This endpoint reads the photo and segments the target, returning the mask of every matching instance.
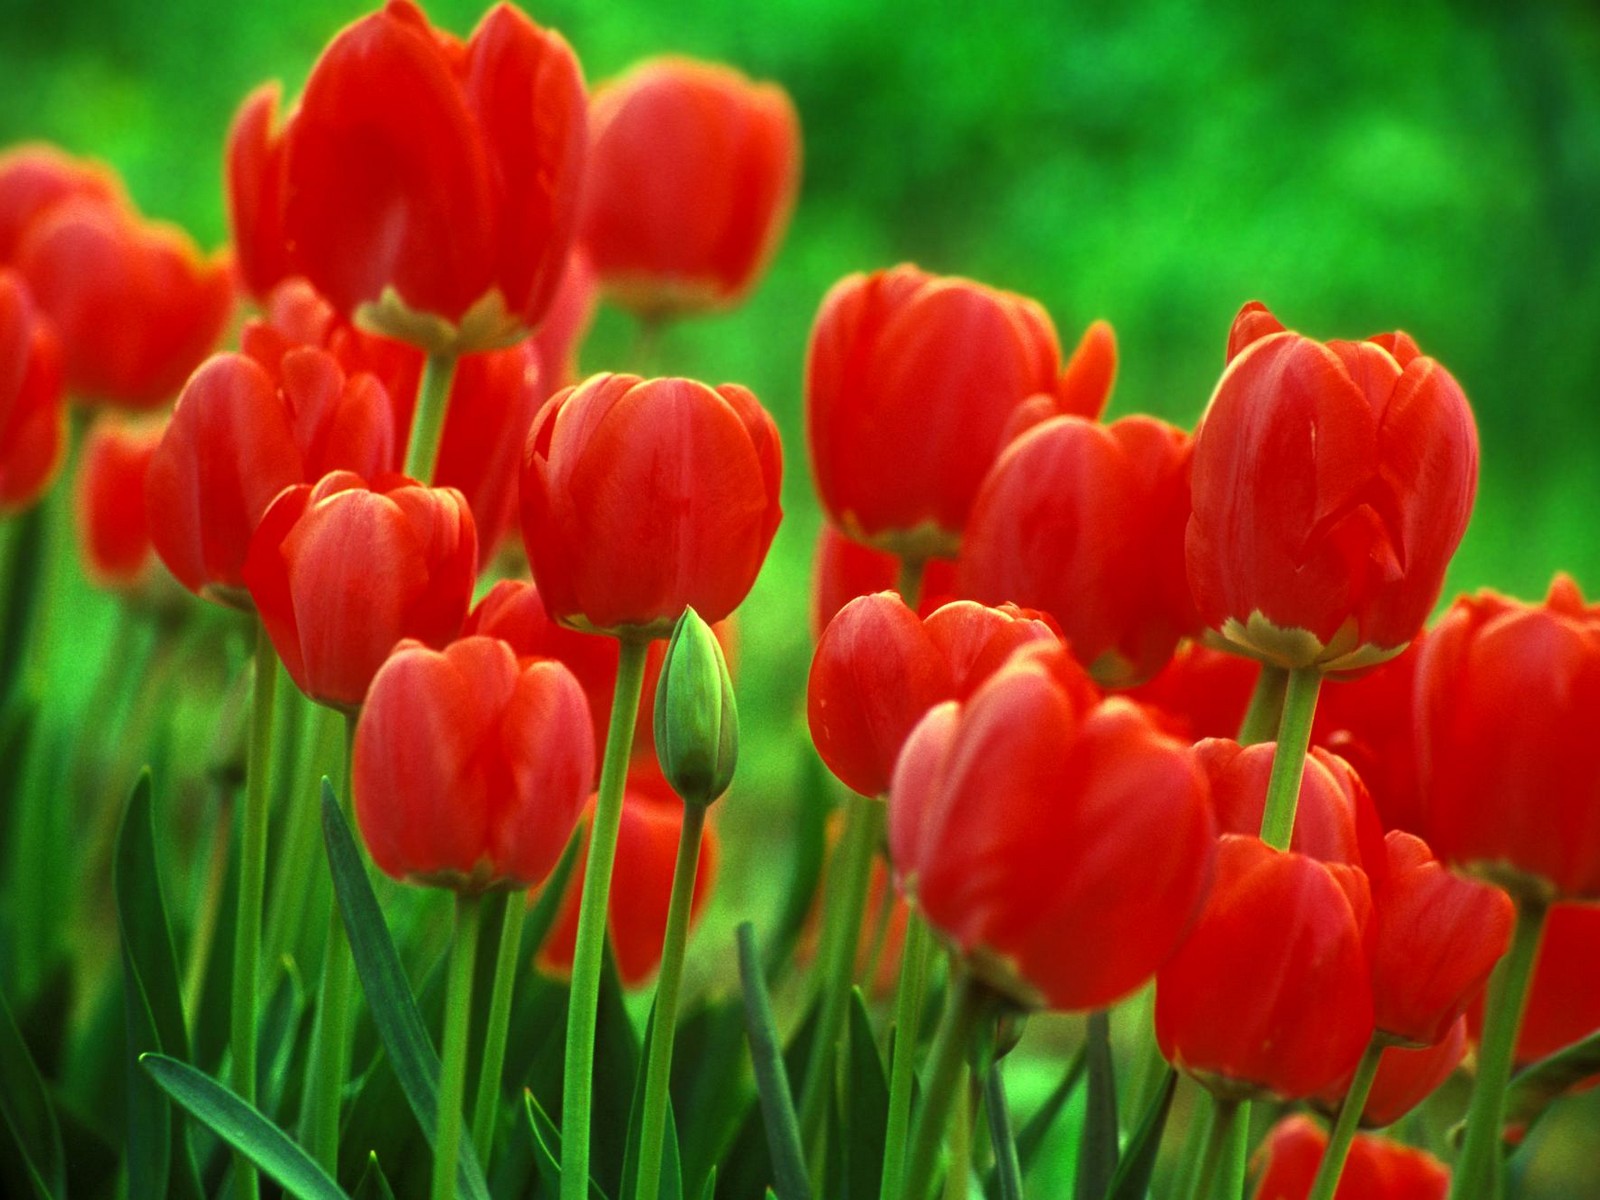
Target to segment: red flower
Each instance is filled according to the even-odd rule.
[[[851,599],[895,588],[900,561],[893,555],[852,540],[825,521],[819,530],[813,562],[811,624],[814,637],[820,637],[830,621]],[[919,615],[926,615],[956,595],[956,563],[937,559],[928,561],[920,590],[917,607]]]
[[[1600,905],[1559,902],[1551,907],[1541,941],[1515,1051],[1515,1064],[1520,1067],[1534,1063],[1600,1030]],[[1483,999],[1481,995],[1468,1010],[1469,1034],[1475,1043],[1482,1035]]]
[[[274,288],[294,274],[284,222],[285,142],[277,117],[281,90],[275,81],[258,86],[247,96],[235,116],[227,136],[225,154],[227,209],[239,276],[245,291],[264,304]]]
[[[541,29],[507,3],[491,8],[466,44],[433,28],[409,0],[390,0],[386,7],[344,29],[323,52],[284,131],[284,225],[294,265],[348,318],[433,351],[464,351],[512,344],[537,325],[553,298],[574,233],[585,144],[585,100],[579,66],[560,35]],[[261,171],[268,193],[255,202],[263,212],[270,208],[273,173]],[[271,148],[257,153],[270,163]]]
[[[1464,1058],[1467,1045],[1466,1017],[1460,1017],[1450,1026],[1442,1039],[1432,1045],[1416,1048],[1389,1044],[1380,1053],[1379,1065],[1361,1117],[1361,1124],[1368,1128],[1382,1128],[1397,1122],[1440,1087],[1454,1072]],[[1335,1086],[1319,1094],[1315,1103],[1330,1114],[1335,1113],[1346,1097],[1354,1072]]]
[[[684,805],[653,770],[648,769],[630,776],[621,811],[612,888],[608,904],[608,943],[613,950],[622,984],[630,988],[642,987],[660,964]],[[578,858],[563,895],[561,907],[538,957],[538,965],[549,974],[570,974],[584,877],[589,826],[586,820]],[[719,855],[715,828],[707,823],[702,834],[702,844],[690,906],[691,927],[709,899]]]
[[[224,255],[202,258],[192,241],[175,227],[144,221],[119,207],[80,197],[59,202],[30,224],[17,253],[17,264],[60,334],[65,354],[67,386],[75,396],[135,409],[155,408],[170,401],[189,375],[218,341],[233,311],[233,278]]]
[[[1216,882],[1192,932],[1157,974],[1155,1019],[1158,1042],[1167,1059],[1217,1093],[1243,1099],[1266,1090],[1288,1100],[1314,1095],[1352,1072],[1373,1034],[1373,1006],[1363,937],[1370,910],[1369,884],[1358,867],[1326,863],[1297,853],[1277,851],[1253,837],[1224,834],[1219,845]]]
[[[1063,374],[1055,330],[1046,312],[1033,301],[961,278],[932,276],[906,264],[888,271],[846,277],[824,299],[811,335],[806,372],[806,413],[809,449],[818,492],[830,520],[853,539],[919,558],[954,556],[980,483],[999,453],[1015,409],[1040,393],[1053,411],[1095,418],[1106,404],[1116,353],[1109,326],[1093,326]]]
[[[75,503],[81,555],[87,576],[100,587],[121,591],[137,591],[148,580],[154,559],[144,497],[148,468],[165,431],[167,421],[107,412],[97,417],[84,441],[75,486]]]
[[[1593,751],[1596,714],[1600,712],[1600,606],[1587,606],[1573,581],[1558,575],[1543,605],[1528,605],[1489,593],[1458,599],[1430,635],[1417,665],[1418,766],[1430,844],[1442,861],[1479,871],[1514,892],[1531,890],[1547,899],[1600,899],[1600,760]]]
[[[622,77],[597,89],[590,106],[591,137],[581,236],[608,293],[624,307],[646,318],[732,306],[747,292],[772,255],[786,227],[798,184],[800,149],[799,119],[786,93],[775,84],[757,84],[730,68],[670,56],[639,64]]]
[[[986,477],[972,509],[961,548],[959,593],[989,603],[1008,601],[1049,612],[1058,622],[1075,655],[1103,686],[1126,686],[1149,680],[1172,656],[1180,639],[1200,631],[1184,569],[1184,532],[1189,516],[1190,436],[1150,417],[1134,416],[1103,427],[1081,417],[1061,416],[1036,425],[1007,446]]]
[[[148,470],[145,495],[152,540],[158,554],[181,583],[193,592],[235,607],[250,608],[243,569],[251,538],[272,500],[287,486],[308,483],[340,468],[373,475],[385,469],[393,453],[389,403],[384,389],[371,374],[346,377],[331,354],[304,347],[283,353],[272,374],[251,358],[234,354],[216,355],[193,374],[183,393]]]
[[[1355,679],[1331,678],[1320,691],[1313,729],[1313,740],[1350,762],[1367,785],[1386,830],[1399,829],[1427,837],[1417,777],[1415,701],[1416,668],[1427,634],[1422,632],[1403,653]]]
[[[1243,723],[1259,674],[1259,666],[1251,660],[1213,649],[1193,640],[1182,644],[1168,664],[1150,681],[1121,693],[1153,710],[1181,740],[1194,741],[1209,737],[1235,738]]]
[[[583,810],[592,784],[594,756],[587,705],[581,688],[566,667],[546,660],[518,660],[509,647],[495,639],[474,637],[455,642],[441,653],[412,642],[403,642],[377,673],[357,727],[353,751],[353,791],[357,818],[374,862],[392,877],[469,892],[498,888],[524,889],[542,882],[558,861]]]
[[[1438,596],[1446,567],[1465,528],[1475,493],[1478,455],[1476,431],[1467,401],[1451,375],[1399,333],[1360,342],[1319,342],[1283,330],[1258,303],[1239,313],[1230,342],[1230,360],[1196,435],[1193,471],[1193,516],[1186,536],[1189,579],[1202,620],[1240,651],[1286,667],[1318,666],[1327,671],[1357,669],[1396,655],[1417,635]]]
[[[75,158],[47,143],[29,143],[0,152],[0,265],[12,265],[30,224],[60,201],[78,197],[115,206],[125,205],[126,197],[120,181],[111,169],[95,161]]]
[[[686,379],[653,379],[603,374],[556,394],[541,409],[528,434],[522,477],[522,528],[535,579],[550,614],[573,627],[664,638],[685,608],[691,606],[709,623],[723,619],[743,600],[758,572],[780,520],[781,450],[775,425],[750,392],[731,383],[715,388]]]
[[[398,642],[410,638],[440,648],[456,636],[466,616],[475,579],[476,537],[464,498],[454,489],[424,487],[401,475],[379,475],[370,484],[351,471],[335,471],[313,486],[304,484],[284,490],[267,510],[251,540],[242,575],[273,644],[294,682],[312,699],[344,710],[358,710],[375,675]]]
[[[1159,732],[1138,707],[1121,700],[1105,701],[1062,646],[1040,645],[1019,651],[966,701],[937,705],[911,733],[896,764],[888,805],[889,844],[898,887],[984,982],[1025,1005],[1077,1010],[1104,1007],[1141,985],[1173,951],[1199,908],[1212,872],[1214,840],[1205,782],[1186,747]]]
[[[1423,1151],[1377,1137],[1359,1135],[1353,1140],[1340,1182],[1334,1194],[1336,1200],[1444,1200],[1449,1192],[1450,1172],[1441,1162]],[[1285,1118],[1270,1132],[1259,1154],[1264,1160],[1254,1200],[1307,1200],[1328,1141],[1326,1135],[1309,1116],[1298,1115]]]
[[[14,272],[0,266],[0,516],[32,505],[48,488],[60,464],[67,441],[60,346],[48,320],[38,311],[23,279]]]

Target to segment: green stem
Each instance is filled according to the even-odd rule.
[[[447,411],[452,382],[458,360],[457,354],[445,352],[428,355],[421,380],[405,461],[405,474],[425,485],[432,482]]]
[[[212,848],[203,883],[196,926],[191,939],[183,987],[184,1007],[192,1029],[197,1025],[201,998],[219,919],[229,860],[231,817],[237,806],[236,788],[225,784],[217,786],[218,812],[211,829]]]
[[[1002,1074],[1002,1061],[996,1060],[989,1067],[985,1083],[985,1105],[991,1142],[995,1156],[996,1179],[1001,1200],[1022,1200],[1022,1174]]]
[[[497,956],[477,1091],[473,1112],[473,1140],[478,1160],[485,1171],[489,1170],[515,983],[519,973],[521,935],[528,908],[526,893],[516,892],[510,896],[507,904]]]
[[[931,934],[925,921],[917,912],[910,912],[908,917],[895,1005],[890,1087],[883,1168],[880,1189],[881,1196],[891,1197],[897,1194],[903,1172],[909,1126],[919,1026],[927,980]]]
[[[918,557],[902,556],[899,561],[897,589],[904,603],[914,611],[918,608],[928,560]]]
[[[828,887],[829,899],[838,901],[827,909],[823,943],[825,972],[820,1012],[803,1080],[800,1119],[803,1143],[807,1147],[810,1176],[815,1193],[822,1194],[821,1175],[825,1146],[827,1103],[834,1081],[840,1041],[854,978],[854,969],[875,851],[886,813],[883,801],[852,794],[847,802],[846,826],[837,851],[838,874]]]
[[[931,1054],[930,1073],[922,1109],[917,1119],[909,1166],[900,1194],[901,1200],[926,1200],[938,1165],[939,1151],[965,1071],[967,1050],[978,1027],[990,1007],[988,994],[966,971],[957,969],[952,978],[952,987]]]
[[[621,652],[586,865],[573,960],[563,1082],[561,1177],[561,1200],[587,1200],[594,1047],[599,989],[610,885],[624,791],[642,685],[648,639],[621,639]]]
[[[968,1200],[973,1153],[973,1099],[970,1084],[971,1067],[967,1061],[962,1061],[956,1088],[953,1117],[949,1124],[950,1161],[945,1175],[944,1200]]]
[[[1463,1146],[1452,1173],[1451,1200],[1495,1200],[1502,1192],[1502,1131],[1506,1090],[1513,1064],[1515,1045],[1549,907],[1541,901],[1522,898],[1517,901],[1517,916],[1510,948],[1494,972],[1486,1005],[1484,1028],[1478,1051],[1478,1067]]]
[[[279,660],[264,625],[258,624],[254,661],[254,676],[245,803],[240,811],[243,821],[233,970],[231,1038],[234,1091],[250,1105],[256,1102],[257,1054],[256,1037],[263,896],[269,817],[269,769],[272,753],[274,696]],[[257,1168],[243,1153],[235,1152],[235,1194],[242,1200],[254,1200],[258,1193]]]
[[[655,1002],[649,1061],[647,1070],[636,1190],[636,1200],[656,1200],[659,1193],[665,1124],[669,1100],[670,1071],[683,962],[706,808],[696,804],[686,804],[682,823]]]
[[[1356,1068],[1322,1158],[1307,1200],[1333,1200],[1347,1157],[1378,1070],[1384,1046],[1382,1039],[1375,1035]]]
[[[1185,1200],[1206,1200],[1210,1196],[1224,1156],[1223,1151],[1231,1139],[1233,1127],[1239,1115],[1241,1103],[1237,1101],[1222,1101],[1212,1096],[1207,1115],[1208,1124],[1203,1153],[1199,1167],[1184,1182],[1186,1186]]]
[[[1263,663],[1246,713],[1236,740],[1242,747],[1271,741],[1280,722],[1289,676],[1288,669],[1270,664]]]
[[[472,1002],[472,988],[482,903],[480,895],[458,894],[456,902],[456,920],[449,960],[437,1129],[431,1191],[432,1200],[455,1200],[455,1181],[463,1114],[467,1050]]]
[[[279,850],[274,851],[275,866],[266,925],[266,947],[269,962],[287,954],[308,962],[310,949],[301,945],[307,910],[315,911],[312,899],[323,886],[317,869],[326,861],[321,846],[320,805],[304,799],[317,797],[320,777],[339,753],[336,743],[342,735],[343,722],[335,711],[307,702],[295,691],[292,698],[305,709],[301,741],[288,795],[298,798],[289,806]]]
[[[39,598],[44,588],[47,571],[47,500],[42,500],[16,518],[11,530],[8,559],[5,563],[4,595],[0,595],[0,717],[5,714],[14,691],[23,677]]]
[[[1315,667],[1294,669],[1289,675],[1278,731],[1261,830],[1261,840],[1279,850],[1287,850],[1290,846],[1305,763],[1322,675]]]
[[[644,313],[638,317],[632,343],[627,356],[628,370],[642,377],[648,377],[658,373],[664,334],[669,319],[661,312]]]

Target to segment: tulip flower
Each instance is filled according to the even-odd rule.
[[[1062,647],[1045,644],[1021,649],[965,701],[935,706],[913,730],[896,763],[889,798],[889,842],[897,885],[985,985],[1028,1007],[1081,1010],[1105,1007],[1139,986],[1169,957],[1193,920],[1210,882],[1215,836],[1203,778],[1186,747],[1165,735],[1134,705],[1116,699],[1100,702],[1096,689]]]
[[[29,226],[58,202],[78,197],[116,207],[128,202],[119,178],[110,168],[92,160],[76,158],[47,143],[28,143],[0,152],[0,265],[12,265]]]
[[[899,560],[893,555],[852,540],[825,521],[819,530],[814,557],[811,600],[811,625],[813,636],[819,638],[833,617],[850,601],[858,597],[895,588],[900,569]],[[916,605],[919,615],[925,616],[956,596],[956,564],[949,560],[931,560],[922,578]]]
[[[1184,531],[1189,518],[1189,464],[1192,440],[1183,431],[1149,417],[1134,416],[1103,427],[1081,417],[1061,416],[1035,426],[1009,444],[986,476],[973,506],[961,547],[959,594],[989,603],[1008,601],[1047,612],[1057,620],[1074,654],[1103,686],[1128,686],[1148,680],[1171,658],[1181,638],[1201,632],[1184,569]]]
[[[294,275],[288,239],[284,227],[285,147],[278,115],[281,88],[275,81],[254,88],[241,105],[228,132],[225,150],[226,196],[229,223],[239,277],[245,292],[264,304],[276,287]]]
[[[799,119],[787,94],[775,84],[756,84],[731,68],[668,56],[648,61],[597,89],[590,106],[590,148],[580,234],[607,293],[623,307],[647,320],[730,306],[742,298],[765,267],[786,228],[798,184],[800,149]]]
[[[1361,669],[1398,654],[1421,629],[1440,592],[1444,571],[1465,529],[1476,489],[1478,450],[1471,410],[1453,377],[1402,334],[1323,343],[1284,330],[1261,305],[1252,303],[1239,313],[1230,342],[1230,359],[1196,434],[1192,483],[1193,513],[1187,536],[1188,575],[1203,622],[1234,649],[1282,667],[1336,671]]]
[[[137,592],[148,579],[155,560],[144,499],[147,471],[165,431],[166,420],[126,416],[109,410],[97,417],[84,441],[75,484],[76,515],[81,556],[87,576],[98,586],[122,592]]]
[[[820,498],[830,520],[851,538],[909,558],[954,557],[980,484],[1001,450],[1015,409],[1037,395],[1050,411],[1096,418],[1108,398],[1115,365],[1114,340],[1104,323],[1093,325],[1063,372],[1055,329],[1044,309],[1026,298],[955,277],[935,277],[905,264],[891,270],[846,277],[825,296],[812,332],[806,366],[806,414],[809,452]]]
[[[1215,883],[1193,930],[1157,974],[1155,1020],[1158,1043],[1166,1058],[1220,1096],[1236,1101],[1267,1091],[1288,1100],[1313,1095],[1341,1080],[1354,1069],[1373,1033],[1373,1006],[1364,941],[1371,905],[1368,883],[1361,869],[1275,849],[1253,837],[1228,834],[1220,839]]]
[[[1514,1062],[1518,1068],[1528,1066],[1600,1031],[1600,905],[1559,902],[1551,907],[1515,1045]],[[1468,1010],[1468,1032],[1474,1044],[1482,1040],[1483,1028],[1483,1005],[1481,996]]]
[[[346,317],[367,328],[446,354],[508,346],[538,325],[556,290],[576,226],[578,197],[586,139],[584,90],[578,64],[560,35],[539,28],[508,3],[492,8],[465,44],[431,26],[420,9],[406,0],[394,0],[338,33],[314,66],[297,109],[285,119],[279,148],[270,133],[248,142],[250,169],[235,172],[261,188],[252,198],[234,198],[234,211],[255,210],[255,230],[271,231],[272,190],[281,185],[290,262]],[[248,131],[266,102],[258,93],[245,115]],[[283,155],[281,184],[271,163],[275,154]]]
[[[440,652],[410,640],[401,642],[375,676],[355,732],[353,782],[356,815],[375,864],[396,879],[471,892],[500,888],[523,889],[540,884],[557,863],[582,813],[593,782],[594,750],[586,699],[571,671],[550,660],[522,659],[498,639],[475,637],[454,642]]]
[[[285,489],[268,509],[252,537],[242,573],[269,637],[291,678],[313,700],[350,712],[359,708],[376,673],[398,643],[409,638],[437,648],[455,638],[466,616],[476,574],[476,540],[469,508],[456,489],[424,487],[400,475],[378,475],[369,483],[351,471],[334,471],[315,484]]]
[[[1358,1136],[1352,1145],[1344,1175],[1334,1195],[1337,1200],[1445,1200],[1450,1184],[1450,1171],[1434,1157],[1417,1149],[1376,1137]],[[1329,1139],[1308,1116],[1298,1115],[1285,1118],[1269,1133],[1260,1152],[1262,1163],[1254,1200],[1306,1200]]]
[[[574,628],[638,637],[666,637],[685,607],[694,607],[708,623],[723,620],[744,598],[756,576],[780,520],[781,451],[774,422],[747,389],[727,383],[715,389],[687,379],[642,379],[628,375],[598,375],[547,400],[528,433],[522,476],[521,507],[523,534],[539,590],[551,615]]]
[[[0,267],[0,516],[32,505],[47,489],[60,465],[67,440],[60,345],[47,318],[40,313],[24,280],[13,271]]]
[[[1180,739],[1193,742],[1207,737],[1236,737],[1246,714],[1259,673],[1259,666],[1251,660],[1216,650],[1196,640],[1182,644],[1168,664],[1149,681],[1120,693],[1152,710]]]
[[[120,207],[80,196],[56,203],[29,225],[17,251],[16,263],[61,336],[68,389],[77,397],[132,409],[151,409],[170,402],[191,372],[217,343],[232,313],[234,301],[232,275],[224,255],[202,257],[192,241],[175,227],[144,221]]]

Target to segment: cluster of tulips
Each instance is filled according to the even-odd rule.
[[[1144,415],[1102,422],[1118,364],[1112,328],[1097,321],[1065,357],[1048,314],[1027,298],[907,266],[846,277],[821,301],[804,370],[809,463],[827,519],[817,548],[807,718],[816,754],[846,790],[803,956],[741,928],[736,1038],[680,1014],[686,944],[720,855],[708,812],[732,783],[739,746],[733,621],[778,532],[783,461],[777,425],[746,387],[611,372],[577,380],[577,354],[599,295],[633,313],[644,335],[747,296],[781,239],[799,182],[799,119],[782,91],[716,65],[657,59],[589,93],[567,43],[502,3],[464,41],[436,29],[410,0],[395,0],[334,36],[288,110],[271,84],[244,100],[226,145],[232,253],[205,259],[182,234],[142,218],[108,169],[38,145],[0,155],[0,509],[10,527],[0,697],[13,798],[37,700],[20,665],[51,547],[41,499],[70,455],[83,571],[144,618],[172,628],[211,602],[255,647],[236,662],[248,716],[225,711],[243,784],[206,911],[168,921],[147,775],[124,810],[116,858],[129,1103],[121,1160],[129,1196],[260,1195],[262,1176],[300,1197],[423,1193],[371,1155],[369,1106],[423,1134],[429,1194],[912,1200],[982,1194],[1018,1200],[1039,1141],[1073,1090],[1086,1091],[1074,1189],[1077,1197],[1497,1198],[1510,1157],[1555,1098],[1600,1073],[1600,761],[1586,751],[1600,714],[1600,613],[1562,576],[1543,604],[1464,596],[1425,633],[1476,494],[1477,432],[1461,387],[1405,334],[1317,342],[1247,303],[1226,333],[1225,366],[1194,433]],[[71,1128],[7,1007],[0,1028],[8,1181],[48,1200],[66,1195]],[[1002,1067],[1039,1010],[1087,1014],[1079,1059],[1027,1130],[1012,1128]],[[305,922],[310,1028],[284,1035],[268,978],[280,910],[327,896]],[[1475,1079],[1458,1149],[1359,1133],[1401,1121],[1470,1059]],[[541,1094],[517,1029],[535,981],[559,993],[557,1095]],[[321,806],[284,761],[317,756],[317,722],[276,692],[280,671],[346,728]],[[370,861],[384,876],[454,894],[454,927],[439,939]],[[1180,1074],[1194,1082],[1190,1137],[1161,1152]],[[654,986],[642,1045],[614,994]],[[232,950],[214,989],[205,958],[226,910]],[[228,1033],[209,1057],[197,1032],[220,1003]],[[414,1115],[368,1099],[381,1075]],[[1284,1117],[1252,1146],[1252,1105]],[[600,1127],[620,1087],[623,1134]],[[1036,1170],[1037,1195],[1069,1186]],[[673,1062],[693,1028],[697,1060]]]

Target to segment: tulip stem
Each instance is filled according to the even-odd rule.
[[[1280,723],[1289,676],[1288,669],[1263,662],[1249,705],[1238,734],[1237,741],[1242,746],[1259,744],[1271,740]]]
[[[643,680],[648,638],[622,638],[616,683],[586,864],[573,959],[563,1081],[561,1171],[561,1200],[587,1200],[594,1041],[610,885],[623,798]]]
[[[1221,1100],[1213,1096],[1207,1112],[1207,1127],[1203,1155],[1199,1166],[1184,1183],[1185,1187],[1184,1200],[1207,1200],[1212,1193],[1223,1158],[1225,1149],[1232,1138],[1234,1126],[1239,1117],[1242,1103],[1236,1100]]]
[[[1506,1088],[1510,1078],[1517,1038],[1549,906],[1542,899],[1517,898],[1517,915],[1510,948],[1493,973],[1486,1004],[1484,1029],[1478,1052],[1478,1068],[1462,1149],[1452,1173],[1451,1200],[1496,1200],[1502,1193],[1502,1133]]]
[[[405,474],[426,485],[432,484],[453,380],[458,358],[453,352],[428,354],[420,384],[405,462]]]
[[[457,895],[455,927],[449,958],[437,1129],[432,1178],[431,1200],[455,1200],[455,1181],[462,1124],[467,1052],[472,1002],[472,989],[482,902],[478,894]]]
[[[986,1075],[984,1099],[991,1144],[994,1152],[996,1185],[1001,1200],[1023,1200],[1021,1165],[1002,1075],[1002,1060],[997,1059],[989,1065]]]
[[[519,971],[521,935],[528,908],[526,892],[516,891],[508,898],[497,955],[472,1121],[473,1140],[477,1158],[485,1171],[489,1170],[497,1116],[514,988]]]
[[[962,968],[953,973],[950,992],[929,1061],[930,1073],[922,1107],[916,1123],[909,1166],[900,1194],[901,1200],[925,1200],[933,1183],[941,1145],[957,1095],[962,1086],[968,1048],[991,1007],[989,993]]]
[[[1356,1068],[1321,1160],[1307,1200],[1333,1200],[1352,1143],[1378,1071],[1384,1046],[1383,1039],[1375,1035]]]
[[[908,915],[895,1007],[890,1086],[883,1167],[880,1188],[881,1196],[891,1197],[897,1194],[903,1173],[915,1071],[919,1026],[927,980],[931,935],[925,920],[915,911]]]
[[[897,581],[897,589],[902,599],[909,608],[916,612],[920,603],[927,563],[927,558],[905,555],[900,557]]]
[[[273,717],[278,660],[264,624],[258,623],[255,651],[250,740],[248,750],[245,805],[238,810],[243,818],[233,971],[231,1037],[234,1091],[249,1104],[255,1104],[257,1071],[256,1036],[262,915],[269,818],[269,773],[272,756]],[[259,1190],[256,1167],[243,1153],[235,1152],[235,1194],[242,1200],[255,1200]]]
[[[683,961],[706,812],[704,805],[685,803],[655,1001],[645,1091],[635,1200],[657,1200],[660,1186],[665,1121],[669,1102],[670,1072]]]
[[[1260,835],[1262,841],[1279,850],[1286,850],[1290,847],[1305,763],[1322,675],[1315,667],[1290,670],[1284,699]]]
[[[827,1102],[833,1087],[840,1041],[854,978],[854,969],[876,847],[883,826],[886,806],[882,800],[852,794],[847,802],[846,826],[834,858],[839,872],[827,890],[831,904],[827,912],[823,942],[825,975],[819,1015],[804,1077],[800,1118],[803,1143],[807,1148],[809,1172],[814,1192],[823,1192],[821,1173],[824,1157]]]

